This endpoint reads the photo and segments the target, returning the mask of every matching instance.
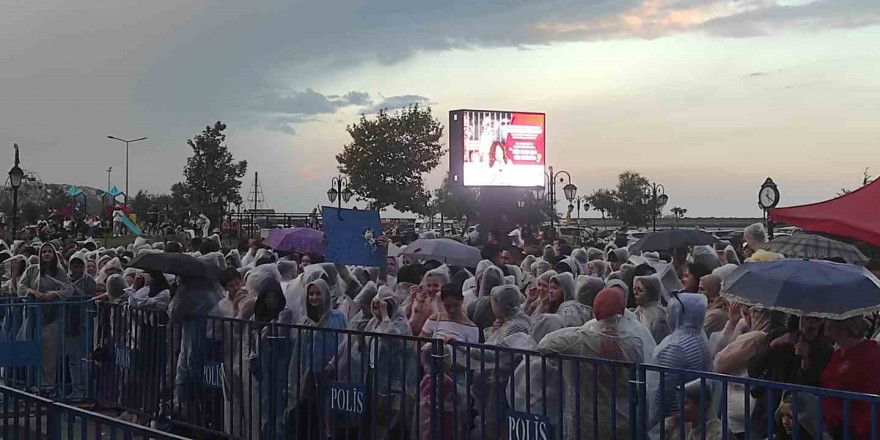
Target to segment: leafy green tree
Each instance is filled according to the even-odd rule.
[[[372,209],[380,210],[390,205],[402,212],[427,213],[431,194],[425,189],[423,176],[438,166],[444,153],[440,140],[444,134],[440,121],[433,117],[430,107],[424,108],[414,105],[390,115],[382,110],[374,119],[362,115],[360,121],[345,128],[353,140],[336,156],[339,171],[349,177],[351,190],[362,200],[370,201]]]
[[[640,225],[645,224],[647,216],[646,208],[641,202],[641,198],[644,192],[644,187],[648,184],[648,180],[637,172],[629,171],[625,171],[618,176],[618,183],[615,194],[617,201],[617,205],[613,216],[627,225]]]
[[[247,167],[247,161],[235,161],[233,156],[224,144],[226,136],[223,132],[228,126],[218,121],[212,126],[206,126],[204,130],[194,138],[186,141],[193,151],[193,155],[188,158],[184,170],[185,186],[181,188],[195,208],[217,215],[217,205],[212,202],[212,197],[220,197],[225,195],[231,203],[241,203],[240,189]]]
[[[604,189],[599,189],[594,191],[591,195],[587,197],[587,201],[594,210],[599,211],[602,217],[604,226],[606,219],[606,214],[611,214],[617,211],[617,202],[614,190]]]
[[[477,216],[478,210],[476,195],[472,189],[460,185],[450,184],[448,174],[443,182],[442,186],[434,191],[434,197],[431,203],[432,211],[443,214],[443,216],[449,219],[458,220],[465,219],[465,225],[464,229],[467,230],[471,220]]]

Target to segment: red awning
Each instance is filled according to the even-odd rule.
[[[771,221],[784,223],[810,231],[821,232],[857,239],[876,246],[880,246],[880,178],[872,183],[850,193],[827,201],[812,204],[781,208],[770,209],[769,217]]]

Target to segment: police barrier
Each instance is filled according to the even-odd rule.
[[[90,396],[89,357],[93,350],[93,303],[73,297],[65,301],[41,302],[25,298],[5,297],[0,299],[0,363],[2,383],[15,388],[26,389],[60,400],[84,400]]]
[[[827,430],[828,408],[832,408],[837,422],[832,430],[833,438],[877,438],[876,420],[880,397],[641,364],[541,353],[528,349],[423,339],[411,337],[208,317],[193,317],[179,323],[168,323],[165,313],[102,303],[97,306],[99,344],[96,349],[97,399],[152,420],[164,421],[179,428],[231,439],[315,438],[509,439],[524,440],[563,439],[732,438],[821,438]],[[775,418],[783,393],[790,393],[791,422]],[[758,402],[769,409],[761,420],[752,420]],[[113,347],[114,356],[100,355],[104,347]]]
[[[2,411],[0,423],[0,438],[13,440],[34,438],[61,439],[116,438],[131,439],[181,440],[184,438],[139,426],[110,417],[59,403],[4,386],[0,386],[0,399],[2,399]]]

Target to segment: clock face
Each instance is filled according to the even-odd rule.
[[[778,201],[778,193],[773,187],[767,186],[761,189],[759,193],[759,203],[762,207],[767,208],[771,208],[775,206]]]

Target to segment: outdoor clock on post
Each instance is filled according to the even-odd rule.
[[[780,198],[780,194],[777,186],[773,180],[768,177],[762,185],[759,191],[758,198],[758,204],[764,212],[766,222],[769,236],[769,238],[773,239],[773,224],[768,219],[767,221],[769,210],[776,207]]]

